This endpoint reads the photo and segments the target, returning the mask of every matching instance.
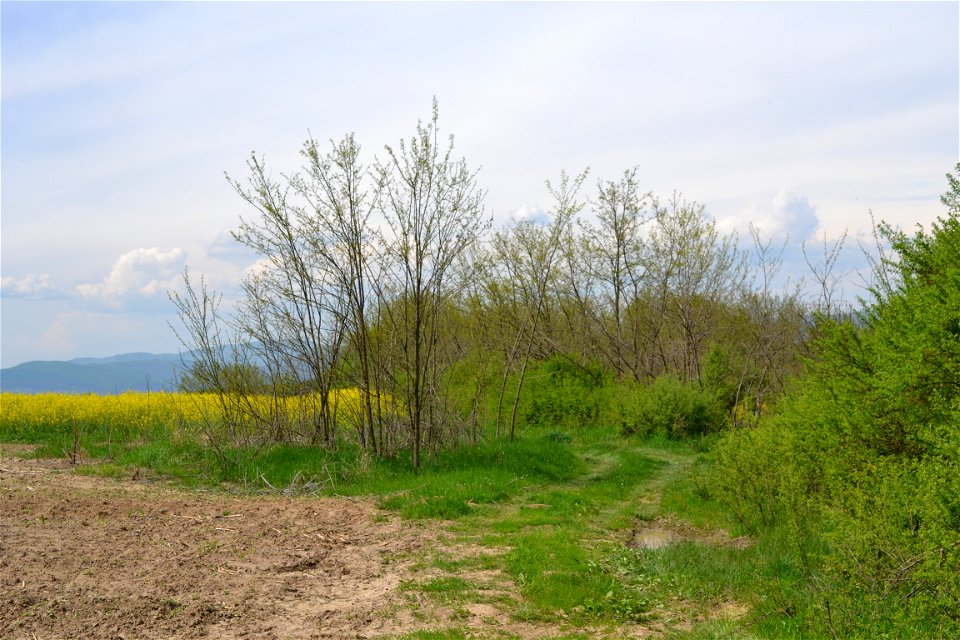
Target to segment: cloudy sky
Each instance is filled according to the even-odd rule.
[[[456,134],[457,150],[479,173],[488,211],[498,223],[539,212],[549,204],[543,180],[590,167],[592,179],[614,178],[635,165],[644,188],[667,197],[675,190],[704,204],[723,230],[742,229],[752,219],[769,237],[788,238],[793,265],[802,243],[836,238],[846,229],[854,240],[869,233],[870,213],[907,229],[937,217],[946,174],[960,158],[960,6],[956,3],[589,3],[358,3],[17,3],[0,3],[2,86],[2,367],[29,360],[100,356],[131,351],[176,352],[167,293],[186,264],[217,286],[230,291],[254,257],[232,245],[228,232],[246,211],[223,177],[224,171],[242,178],[250,151],[262,152],[277,173],[298,170],[298,150],[309,131],[320,140],[355,132],[370,159],[411,132],[438,96],[443,130]]]

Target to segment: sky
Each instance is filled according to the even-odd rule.
[[[167,296],[185,267],[205,275],[212,288],[232,292],[257,257],[235,245],[229,234],[248,211],[223,176],[244,177],[250,152],[262,153],[275,174],[297,172],[305,138],[336,139],[354,131],[369,162],[413,132],[437,96],[442,131],[456,135],[456,152],[475,170],[494,224],[541,215],[551,202],[543,181],[590,167],[588,198],[599,179],[615,179],[634,166],[642,188],[667,199],[674,191],[703,204],[720,229],[745,237],[749,220],[785,251],[785,269],[800,278],[803,245],[818,249],[847,233],[845,265],[857,263],[858,244],[870,238],[871,215],[908,230],[937,219],[947,174],[960,159],[960,3],[811,3],[26,3],[0,2],[0,273],[0,365],[144,351],[176,352],[180,346],[169,325],[177,320]]]

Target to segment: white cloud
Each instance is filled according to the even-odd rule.
[[[185,255],[182,249],[176,248],[165,252],[157,247],[136,249],[120,256],[113,266],[110,273],[100,283],[81,284],[77,286],[77,290],[84,299],[103,302],[114,307],[120,306],[122,298],[150,298],[160,294],[165,296],[167,291],[173,289],[185,264]]]
[[[67,353],[73,350],[76,345],[72,335],[72,328],[76,327],[85,314],[70,312],[56,317],[39,338],[36,344],[38,350],[45,354],[56,354]]]
[[[248,265],[253,260],[257,259],[257,253],[245,245],[235,239],[232,234],[232,229],[224,228],[219,231],[213,240],[206,246],[206,253],[212,257],[235,265],[242,266]]]
[[[531,205],[524,203],[511,214],[511,219],[518,222],[525,221],[529,221],[538,224],[549,224],[550,220],[550,214],[538,205]]]
[[[812,238],[820,224],[816,208],[811,204],[806,196],[796,194],[787,190],[780,190],[767,205],[751,205],[735,214],[719,217],[717,221],[718,228],[725,233],[736,232],[743,238],[749,238],[749,227],[751,223],[756,227],[761,237],[766,240],[772,239],[780,241],[789,236],[793,243],[801,243]]]
[[[762,233],[766,233],[770,237],[781,237],[789,234],[793,238],[801,241],[809,239],[814,233],[818,227],[819,221],[816,209],[805,196],[798,195],[782,190],[773,199],[770,215],[756,220],[755,224]]]
[[[48,297],[51,295],[56,295],[56,289],[54,285],[52,277],[48,274],[35,274],[29,273],[19,278],[11,276],[7,276],[0,278],[0,288],[4,297]]]
[[[244,269],[241,275],[241,279],[244,279],[264,273],[270,269],[272,265],[271,261],[267,258],[259,258]]]

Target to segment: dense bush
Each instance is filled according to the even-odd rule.
[[[661,435],[678,438],[702,435],[719,430],[726,421],[724,406],[714,394],[690,383],[683,382],[673,375],[664,374],[649,384],[626,383],[610,388],[609,420],[620,427],[625,435]]]
[[[567,357],[556,356],[539,365],[529,375],[525,393],[525,401],[522,405],[522,416],[525,424],[543,427],[573,428],[596,423],[605,400],[605,388],[609,382],[609,376],[601,367],[594,365],[582,365]]]
[[[951,190],[943,199],[949,214],[913,236],[882,226],[878,229],[896,257],[878,264],[877,283],[858,323],[819,319],[810,362],[795,391],[784,400],[778,415],[753,430],[730,433],[716,451],[719,472],[715,490],[746,526],[758,530],[777,524],[789,528],[808,573],[818,609],[801,611],[818,633],[844,637],[956,637],[960,632],[960,182],[950,176]]]

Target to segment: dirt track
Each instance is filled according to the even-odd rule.
[[[434,537],[427,528],[377,517],[370,501],[325,498],[243,497],[177,491],[153,482],[91,478],[71,474],[66,461],[26,460],[5,456],[0,447],[0,638],[367,638],[414,630],[397,589],[401,580],[410,579],[410,559]]]

